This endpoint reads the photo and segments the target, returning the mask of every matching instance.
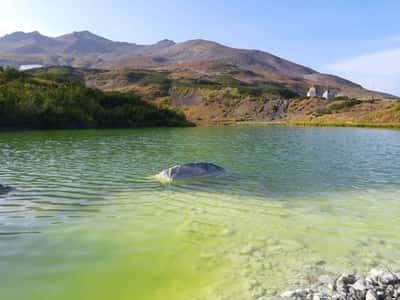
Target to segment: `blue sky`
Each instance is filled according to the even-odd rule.
[[[111,39],[148,44],[166,38],[181,41],[198,38],[213,40],[234,47],[260,49],[325,72],[337,74],[360,83],[368,88],[382,90],[400,95],[400,0],[298,0],[272,1],[266,0],[228,1],[152,0],[140,1],[116,0],[112,1],[98,0],[1,0],[0,13],[0,36],[17,30],[28,31],[37,30],[47,35],[55,36],[73,31],[88,30]]]

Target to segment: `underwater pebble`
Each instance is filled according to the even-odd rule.
[[[240,254],[245,255],[250,255],[258,249],[256,247],[251,245],[246,245],[248,246],[245,246],[240,250]]]
[[[370,290],[368,290],[368,291],[365,298],[367,300],[377,300],[377,298],[374,292]]]
[[[259,259],[263,259],[265,258],[265,254],[262,252],[258,250],[256,250],[255,252],[254,250],[253,256]]]
[[[328,286],[332,289],[333,289],[334,283],[335,281],[333,277],[329,275],[322,275],[318,277],[318,280],[319,282]]]
[[[252,289],[250,293],[251,293],[252,297],[256,299],[260,297],[265,296],[266,292],[266,289],[260,286],[258,286],[253,289]]]
[[[326,261],[322,260],[320,260],[315,263],[317,266],[321,266],[326,264]]]
[[[222,230],[220,234],[222,236],[229,236],[234,234],[236,232],[232,229],[226,228]]]
[[[365,291],[367,288],[367,283],[365,279],[363,278],[361,278],[357,280],[351,287],[356,290],[361,291]]]
[[[248,290],[251,290],[257,287],[258,286],[260,286],[260,284],[257,280],[253,279],[248,280],[245,284],[245,288]]]

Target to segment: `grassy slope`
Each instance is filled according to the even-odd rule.
[[[230,65],[213,65],[204,67],[202,73],[191,69],[177,69],[166,71],[144,70],[80,70],[68,68],[53,68],[46,70],[46,73],[57,73],[63,76],[86,80],[87,84],[97,87],[105,91],[117,91],[137,95],[148,102],[157,103],[160,107],[173,108],[178,107],[184,111],[188,119],[198,124],[246,122],[282,122],[294,125],[331,126],[379,126],[396,127],[400,125],[399,103],[395,100],[377,100],[361,101],[344,97],[331,100],[300,98],[292,87],[273,81],[268,81],[259,74]]]
[[[367,101],[360,101],[352,99],[339,99],[341,98],[328,101],[320,99],[300,99],[290,103],[288,116],[286,122],[292,125],[327,126],[346,126],[369,127],[400,127],[400,103],[396,100],[381,100],[379,99]]]

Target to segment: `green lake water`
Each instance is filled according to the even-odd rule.
[[[17,190],[7,195],[0,195],[0,300],[139,299],[268,299],[293,286],[297,286],[324,272],[336,273],[346,271],[365,272],[374,267],[398,268],[400,264],[400,131],[388,130],[331,128],[249,127],[32,132],[0,133],[0,183],[16,186]],[[214,162],[229,171],[223,176],[176,184],[161,184],[150,177],[163,169],[176,164],[199,161]]]

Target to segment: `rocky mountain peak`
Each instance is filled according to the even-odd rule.
[[[167,46],[172,46],[176,44],[174,41],[167,39],[163,39],[156,43],[156,45]]]
[[[27,33],[22,31],[19,31],[3,36],[0,40],[4,42],[22,42],[29,39],[44,37],[44,36],[39,33],[38,31],[29,32]]]

